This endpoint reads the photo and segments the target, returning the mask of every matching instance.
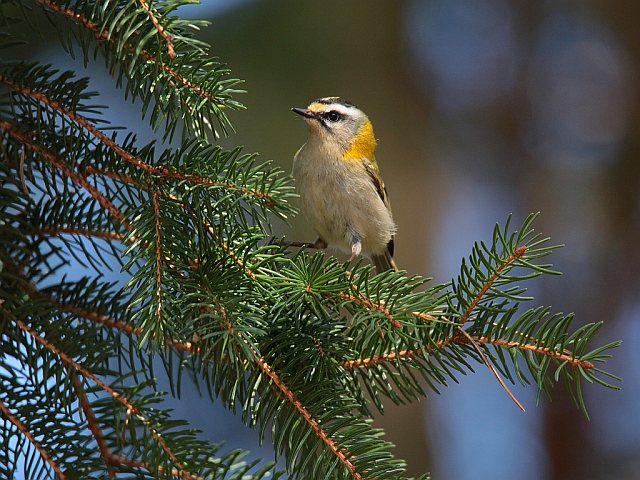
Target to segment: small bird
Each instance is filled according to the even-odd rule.
[[[330,244],[351,254],[350,261],[362,254],[370,257],[378,273],[388,270],[398,270],[393,259],[395,227],[386,190],[374,155],[377,142],[374,135],[372,125],[366,114],[349,101],[339,97],[323,97],[314,101],[306,108],[292,108],[293,112],[302,116],[306,121],[309,133],[307,142],[297,151],[293,163],[293,175],[297,191],[300,196],[302,210],[320,236],[313,246],[324,248]]]

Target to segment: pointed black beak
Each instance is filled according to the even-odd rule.
[[[298,114],[306,118],[316,118],[315,114],[307,109],[299,108],[295,107],[291,109],[294,113]]]

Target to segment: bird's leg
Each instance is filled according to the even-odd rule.
[[[348,261],[352,261],[357,258],[360,254],[362,250],[362,241],[361,236],[351,225],[347,225],[347,238],[351,246],[351,251],[352,253]]]
[[[319,238],[313,243],[309,242],[285,241],[284,238],[278,239],[276,237],[272,237],[267,243],[275,243],[287,247],[306,248],[323,249],[327,248],[328,245],[323,239]]]
[[[360,255],[362,249],[362,245],[360,240],[356,240],[354,244],[353,242],[351,248],[352,254],[350,258],[349,257],[349,261],[352,261]]]

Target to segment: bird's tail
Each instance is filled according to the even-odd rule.
[[[396,265],[394,261],[391,252],[387,247],[382,255],[372,255],[371,259],[376,269],[376,273],[381,273],[389,270],[398,271],[398,267]]]

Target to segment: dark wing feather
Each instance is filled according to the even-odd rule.
[[[387,208],[390,209],[390,205],[386,188],[379,175],[376,166],[368,161],[364,161],[363,163],[366,171],[370,178],[378,194]]]
[[[376,166],[368,161],[363,162],[366,171],[370,178],[378,194],[386,207],[390,210],[390,204],[386,188],[379,175]],[[394,247],[394,239],[393,235],[387,245],[387,251],[388,255],[381,255],[383,256],[373,258],[378,273],[390,269],[397,270],[397,267],[393,261]]]

